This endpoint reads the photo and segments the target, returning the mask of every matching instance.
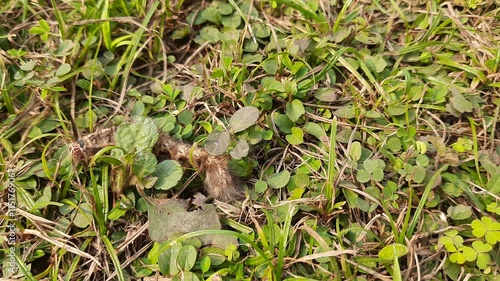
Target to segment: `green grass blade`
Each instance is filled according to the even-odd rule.
[[[277,262],[275,270],[275,278],[282,279],[282,272],[284,264],[284,259],[289,238],[292,217],[295,212],[295,207],[290,203],[288,206],[288,211],[286,216],[285,221],[281,228],[279,237],[278,248],[279,249],[278,254]]]
[[[410,238],[414,233],[415,228],[417,224],[421,219],[421,214],[424,207],[427,202],[427,199],[431,190],[432,189],[443,171],[445,171],[449,166],[450,165],[446,164],[442,166],[433,174],[433,175],[426,186],[424,192],[420,198],[420,200],[419,205],[418,205],[407,232],[407,238]]]
[[[470,124],[473,141],[473,147],[474,161],[476,169],[478,179],[482,187],[486,186],[485,185],[481,176],[480,166],[479,161],[479,154],[478,141],[476,129],[476,125],[474,121],[471,117],[468,117],[469,123]]]
[[[18,255],[15,255],[15,259],[18,267],[21,272],[23,273],[25,279],[23,280],[35,281],[38,279],[35,279],[31,272]]]
[[[114,265],[117,274],[118,280],[122,281],[126,281],[122,266],[118,257],[116,249],[113,246],[111,242],[107,236],[101,234],[101,238]]]
[[[332,32],[337,32],[339,26],[342,19],[343,19],[345,14],[347,10],[351,5],[352,4],[352,0],[346,0],[348,1],[344,1],[342,8],[337,17],[334,23],[332,30]]]
[[[336,115],[332,120],[330,130],[330,141],[329,152],[327,181],[326,185],[325,194],[326,197],[329,202],[328,211],[329,212],[333,211],[335,203],[335,197],[336,193],[335,188],[336,175],[337,175],[335,167],[336,161],[336,146],[337,138],[336,140],[337,132],[337,120]]]

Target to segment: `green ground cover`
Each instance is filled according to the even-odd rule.
[[[22,280],[247,280],[498,280],[500,259],[500,4],[497,0],[413,1],[326,1],[287,0],[265,1],[161,1],[157,0],[23,1],[4,0],[0,5],[0,101],[1,240],[0,261],[3,277]],[[231,204],[216,202],[223,229],[195,231],[159,244],[151,241],[146,227],[155,220],[148,218],[148,203],[140,186],[150,187],[147,193],[159,196],[167,189],[185,194],[201,185],[199,180],[179,176],[176,163],[158,164],[147,143],[140,152],[136,143],[153,141],[146,129],[155,127],[180,140],[232,157],[231,166],[244,185],[245,198]],[[122,124],[135,128],[135,147],[130,150],[123,133],[114,147],[105,147],[83,164],[72,161],[67,144],[93,131]],[[202,246],[199,237],[207,234],[221,236],[238,243],[221,248]],[[159,188],[151,177],[160,170],[170,176]],[[122,190],[120,183],[131,184]]]

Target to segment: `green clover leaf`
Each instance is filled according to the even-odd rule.
[[[473,235],[479,238],[484,237],[489,244],[494,245],[500,241],[500,223],[494,221],[489,217],[484,216],[479,220],[475,220],[471,223],[472,231]]]

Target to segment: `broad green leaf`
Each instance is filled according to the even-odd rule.
[[[216,156],[221,155],[226,152],[229,146],[230,140],[230,135],[228,132],[224,131],[212,131],[207,137],[206,141],[205,142],[205,149],[211,154]]]
[[[462,153],[467,151],[471,151],[473,147],[473,141],[467,138],[465,138],[459,137],[457,141],[453,144],[452,145],[453,150],[454,150],[457,152]]]
[[[455,252],[451,254],[449,258],[451,262],[459,264],[461,264],[465,263],[466,259],[464,254],[460,252]]]
[[[448,182],[443,185],[442,190],[447,194],[454,197],[458,197],[462,195],[463,193],[463,189],[460,188],[453,184],[453,183]]]
[[[253,41],[254,40],[246,39],[245,39],[243,47],[243,51],[247,52],[248,53],[253,53],[257,51],[259,46],[259,44],[258,43]]]
[[[296,122],[305,112],[305,109],[301,101],[296,99],[291,102],[288,102],[286,105],[286,113],[289,118],[292,122]]]
[[[196,261],[197,253],[196,249],[191,245],[184,245],[180,250],[177,256],[177,263],[179,267],[179,269],[185,271],[189,271],[194,265]]]
[[[57,48],[56,53],[57,56],[67,56],[76,45],[72,40],[63,40],[59,45]]]
[[[121,208],[120,204],[118,204],[109,212],[108,217],[108,219],[112,221],[115,221],[120,218],[124,215],[126,214],[127,210],[122,208]]]
[[[152,174],[155,170],[157,165],[157,161],[156,156],[152,153],[148,151],[139,151],[139,152],[135,154],[134,160],[132,164],[132,173],[140,179],[143,179]]]
[[[378,164],[376,160],[368,159],[367,159],[363,162],[363,166],[366,171],[371,174],[372,173],[374,172],[377,167],[378,169]]]
[[[480,220],[476,220],[472,221],[471,225],[472,229],[472,234],[478,238],[483,237],[489,244],[494,245],[498,242],[500,242],[500,223],[496,221],[493,221],[490,217],[484,216]]]
[[[459,204],[455,206],[450,206],[447,211],[447,216],[454,220],[464,220],[469,218],[472,214],[472,208],[469,206]]]
[[[74,225],[80,228],[85,228],[89,226],[93,219],[93,211],[92,206],[88,203],[82,203],[76,211],[76,215],[73,220]]]
[[[276,74],[276,73],[278,69],[278,60],[275,58],[270,58],[268,59],[267,59],[262,63],[262,67],[268,74],[272,75]]]
[[[36,66],[36,62],[32,60],[25,62],[20,64],[19,68],[24,71],[29,71],[34,70],[32,69]]]
[[[392,137],[388,139],[387,143],[387,147],[393,152],[398,152],[401,150],[402,146],[401,140],[397,137]]]
[[[335,43],[339,43],[343,41],[349,36],[352,32],[353,27],[349,26],[340,26],[332,35],[332,39],[333,39]]]
[[[65,63],[60,66],[59,67],[56,71],[56,76],[61,76],[66,74],[70,72],[71,70],[71,65],[66,63]]]
[[[215,266],[222,264],[226,259],[223,249],[216,247],[207,247],[202,249],[200,255],[204,257],[209,257],[211,261],[211,264]]]
[[[148,203],[149,233],[151,240],[158,242],[164,242],[170,239],[179,237],[180,235],[200,230],[217,230],[221,229],[221,225],[217,211],[213,204],[206,204],[199,202],[199,208],[188,209],[189,204],[185,200],[179,199],[150,199]],[[214,245],[218,247],[224,248],[229,244],[237,244],[235,237],[229,237],[224,235],[210,234],[197,236],[201,241],[201,246]],[[198,244],[198,242],[192,244]]]
[[[177,119],[180,123],[185,125],[192,124],[193,120],[193,114],[192,112],[188,110],[185,110],[183,111],[177,115]]]
[[[102,64],[99,60],[95,59],[91,59],[86,61],[85,65],[83,67],[82,75],[88,80],[96,80],[102,78],[105,72],[105,70]]]
[[[161,272],[165,275],[174,275],[178,273],[179,271],[176,261],[177,261],[177,257],[180,250],[182,246],[181,243],[174,243],[174,244],[170,246],[167,250],[161,253],[160,254],[158,258],[158,264]]]
[[[485,243],[479,240],[475,240],[477,241],[472,242],[472,247],[479,253],[486,253],[492,250],[493,249],[491,244]]]
[[[368,65],[370,69],[371,70],[377,73],[381,73],[387,66],[387,63],[381,55],[377,55],[375,56],[366,56],[365,55],[367,67]]]
[[[477,252],[472,248],[467,246],[463,246],[460,250],[462,250],[463,254],[465,255],[465,259],[470,262],[475,261],[477,256]]]
[[[179,26],[178,28],[173,31],[170,37],[173,40],[177,40],[182,39],[188,36],[190,33],[191,32],[189,27],[187,26]]]
[[[197,275],[192,272],[188,271],[184,271],[178,275],[172,277],[171,281],[200,281]]]
[[[177,185],[183,175],[183,170],[181,166],[177,161],[173,160],[164,160],[157,165],[155,170],[152,174],[153,177],[157,177],[158,179],[153,186],[157,189],[163,190],[167,190]]]
[[[417,155],[416,159],[416,163],[418,166],[425,167],[429,164],[429,158],[424,154],[419,154],[421,155]]]
[[[240,139],[237,143],[235,147],[231,150],[230,155],[235,159],[240,159],[247,156],[249,151],[249,146],[246,140]]]
[[[400,258],[408,253],[408,250],[406,246],[402,244],[397,243],[395,244],[386,245],[383,249],[380,250],[379,255],[378,253],[379,258],[390,261],[392,261],[396,258]]]
[[[310,182],[310,177],[307,175],[302,173],[298,173],[292,176],[290,181],[289,184],[292,184],[294,188],[303,188],[308,186]]]
[[[359,169],[356,175],[356,178],[359,182],[364,183],[369,182],[371,178],[371,174],[366,171],[367,170],[362,169],[360,171]]]
[[[261,180],[257,180],[255,184],[255,191],[258,193],[262,193],[266,191],[268,186],[266,181]]]
[[[118,127],[116,135],[116,145],[128,152],[137,151],[147,150],[152,148],[157,141],[159,136],[158,135],[157,127],[152,119],[141,116],[133,116],[131,124],[123,124]]]
[[[199,34],[200,34],[201,38],[206,42],[214,44],[218,42],[220,40],[219,38],[219,34],[220,34],[219,30],[212,26],[207,26],[202,29]]]
[[[274,113],[273,115],[275,124],[277,125],[280,131],[287,134],[291,133],[291,129],[294,125],[294,124],[286,115],[277,113]]]
[[[245,106],[234,113],[232,117],[230,118],[229,123],[230,129],[231,127],[232,132],[236,133],[242,131],[255,124],[257,121],[259,117],[259,110],[256,108],[252,106]]]
[[[396,192],[398,188],[397,184],[393,181],[388,181],[384,187],[382,192],[386,197],[390,197]]]
[[[490,218],[486,217],[482,217],[481,220],[476,220],[478,219],[473,220],[471,224],[472,230],[473,228],[472,233],[474,236],[479,238],[484,236],[486,234],[487,230],[487,225],[489,225],[493,222],[492,221]]]
[[[357,162],[360,159],[362,151],[361,143],[357,141],[356,141],[351,144],[349,152],[349,157],[350,155],[351,159]]]
[[[478,253],[477,258],[476,264],[479,269],[484,270],[490,266],[491,259],[490,254],[486,253]]]
[[[210,271],[211,262],[210,258],[207,256],[206,256],[200,259],[200,270],[204,273],[206,273],[209,269]]]
[[[500,173],[499,173],[492,176],[486,185],[486,189],[487,189],[494,194],[500,194]]]
[[[209,8],[213,8],[217,11],[216,12],[222,15],[228,15],[232,13],[233,11],[233,6],[226,2],[222,1],[213,1],[209,6]]]
[[[453,238],[447,236],[443,236],[439,238],[438,242],[440,245],[444,245],[446,250],[449,252],[455,252],[457,251],[457,247],[455,245],[453,241]]]
[[[373,171],[373,172],[371,176],[373,180],[377,182],[381,182],[383,180],[384,176],[384,172],[382,168],[378,167]]]
[[[270,36],[271,32],[270,28],[265,24],[263,23],[255,23],[257,24],[253,24],[252,27],[254,35],[258,38],[266,38]]]
[[[267,91],[284,92],[286,91],[284,84],[276,80],[275,78],[271,77],[265,77],[261,80],[261,84]]]
[[[345,118],[350,119],[355,117],[356,115],[356,113],[353,107],[354,106],[348,105],[350,106],[343,106],[338,109],[334,112],[334,115],[339,117],[340,118]]]
[[[321,88],[317,90],[314,95],[318,100],[325,102],[333,102],[337,100],[337,95],[335,89],[331,88]]]
[[[454,109],[461,113],[468,112],[472,112],[473,108],[473,106],[471,102],[464,98],[463,94],[457,91],[452,91],[453,95],[454,96],[450,98],[451,105],[452,105]]]
[[[176,118],[175,117],[171,115],[166,115],[168,116],[165,116],[157,118],[154,119],[155,124],[159,130],[160,130],[163,132],[168,132],[172,131],[175,127]]]
[[[235,28],[235,29],[239,27],[242,21],[241,17],[237,14],[235,12],[235,14],[228,16],[223,16],[221,20],[222,25],[226,27]]]
[[[285,171],[271,175],[267,181],[270,187],[277,189],[281,188],[285,186],[286,186],[290,179],[290,174],[286,169]]]
[[[313,135],[317,138],[321,140],[322,138],[326,136],[326,133],[324,129],[318,124],[314,122],[309,122],[305,124],[303,128],[306,132]]]
[[[425,179],[426,173],[426,169],[423,167],[419,166],[415,166],[413,170],[413,181],[416,183],[422,183]]]
[[[139,100],[134,103],[134,106],[131,112],[130,113],[131,116],[143,116],[144,114],[145,108],[145,104],[140,100]]]
[[[387,110],[388,113],[393,116],[399,116],[407,113],[408,110],[407,105],[401,104],[395,104],[393,105],[389,105],[386,110]]]
[[[365,31],[361,32],[360,32],[355,36],[355,40],[367,45],[373,45],[381,43],[383,39],[381,35],[378,33],[369,33]]]
[[[290,135],[286,135],[286,139],[290,144],[294,145],[298,145],[303,143],[303,132],[301,128],[297,127],[293,127],[292,129],[291,127],[291,133]]]
[[[260,53],[254,53],[256,54],[250,53],[248,54],[246,54],[243,56],[242,63],[246,64],[259,63],[262,61],[263,57]],[[264,77],[263,81],[265,79]],[[284,90],[284,85],[283,88]]]
[[[500,215],[500,205],[495,202],[491,202],[493,203],[488,204],[486,208],[488,212],[495,214]]]

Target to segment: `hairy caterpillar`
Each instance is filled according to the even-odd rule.
[[[69,149],[73,159],[77,162],[81,161],[96,153],[99,150],[105,147],[110,145],[114,145],[114,138],[116,131],[116,127],[109,127],[111,128],[102,129],[90,134],[83,137],[74,142],[69,145]]]
[[[163,133],[160,137],[153,150],[155,155],[178,161],[184,168],[193,168],[201,174],[204,178],[204,185],[206,190],[209,195],[219,200],[228,202],[240,198],[242,193],[237,180],[231,173],[228,165],[229,159],[223,156],[214,156],[210,154],[204,149],[196,146],[192,146],[173,138]]]
[[[219,200],[227,202],[235,200],[241,197],[243,193],[236,177],[230,171],[228,164],[230,158],[223,156],[214,156],[208,153],[205,149],[182,142],[166,134],[161,133],[158,140],[153,148],[153,153],[160,159],[170,159],[175,160],[180,163],[183,168],[194,168],[204,179],[204,187],[209,196]],[[116,127],[112,127],[96,131],[96,132],[85,136],[69,145],[70,152],[74,161],[79,162],[94,154],[105,146],[114,145],[114,139],[116,131]]]

